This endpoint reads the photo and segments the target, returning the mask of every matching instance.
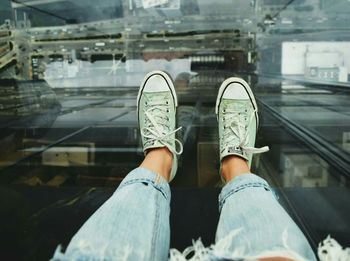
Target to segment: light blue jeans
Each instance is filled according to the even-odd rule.
[[[137,168],[128,174],[115,192],[86,222],[74,236],[63,254],[59,246],[51,260],[168,260],[170,243],[170,189],[168,183],[159,175],[143,168]],[[246,174],[236,178],[224,186],[219,197],[219,204],[221,213],[216,235],[216,243],[206,249],[198,240],[191,249],[199,260],[231,260],[275,256],[283,256],[300,260],[317,260],[306,238],[298,227],[277,201],[271,189],[265,180],[253,174]],[[174,260],[185,260],[186,253],[181,253],[176,250],[171,250],[170,258]]]

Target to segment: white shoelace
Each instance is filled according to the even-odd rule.
[[[173,139],[172,135],[178,131],[183,127],[180,127],[172,131],[167,132],[169,121],[168,117],[166,116],[168,111],[168,103],[162,99],[158,101],[149,101],[145,104],[150,107],[145,111],[146,125],[147,126],[141,129],[141,135],[145,138],[155,141],[157,141],[167,147],[173,154],[180,155],[183,151],[183,145],[179,140],[175,138],[175,146],[173,147],[169,144]],[[177,145],[179,146],[179,150],[176,149]]]
[[[223,110],[224,124],[224,128],[226,129],[230,129],[228,131],[224,131],[225,142],[229,144],[233,141],[234,137],[232,133],[237,137],[240,143],[238,145],[242,150],[244,152],[248,154],[254,154],[263,153],[269,151],[269,147],[267,146],[266,146],[259,148],[252,147],[248,146],[249,141],[248,136],[248,132],[246,131],[246,127],[242,122],[239,117],[242,112],[226,108],[226,109]],[[247,127],[248,126],[249,126],[254,118],[255,111],[253,111],[250,116],[249,119]],[[232,125],[233,121],[237,126],[237,132],[235,129]]]

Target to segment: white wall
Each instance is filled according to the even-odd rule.
[[[320,68],[326,64],[335,63],[344,63],[343,65],[339,64],[339,66],[343,66],[346,67],[348,72],[350,72],[350,42],[283,42],[282,44],[281,71],[283,75],[304,75],[305,71],[306,59],[307,55],[310,59],[310,53],[320,53],[319,62]],[[331,54],[336,55],[333,54],[339,53],[339,57],[343,57],[340,61],[334,62],[329,60]],[[315,61],[315,60],[312,62],[315,66]]]

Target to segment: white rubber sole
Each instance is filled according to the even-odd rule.
[[[149,78],[154,75],[161,75],[166,81],[172,93],[174,100],[175,107],[179,106],[178,105],[178,102],[176,93],[174,85],[172,80],[168,74],[162,71],[154,70],[156,71],[152,71],[145,76],[140,86],[137,98],[137,107],[138,109],[139,101],[140,99],[145,85]]]
[[[256,112],[257,125],[258,123],[258,109],[256,101],[253,93],[248,83],[244,80],[240,78],[236,77],[231,77],[227,79],[221,84],[221,85],[218,92],[215,109],[215,112],[218,118],[219,107],[221,99],[226,88],[229,84],[234,83],[238,83],[242,85],[245,89],[247,92],[249,97],[252,102]]]

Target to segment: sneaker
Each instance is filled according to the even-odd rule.
[[[177,98],[173,82],[167,74],[161,71],[152,71],[146,75],[140,87],[137,99],[138,117],[139,126],[141,134],[144,153],[146,154],[148,149],[166,147],[173,153],[173,162],[170,177],[170,182],[175,176],[178,164],[177,155],[181,154],[183,150],[182,143],[175,137],[175,133],[181,129],[181,127],[176,129],[176,116]]]
[[[235,155],[243,158],[248,161],[249,168],[251,165],[253,154],[266,152],[270,149],[266,146],[261,148],[254,148],[258,122],[258,111],[256,102],[252,91],[247,82],[239,78],[232,77],[225,80],[220,87],[217,98],[215,112],[217,116],[219,128],[220,154],[220,160],[229,155]]]

